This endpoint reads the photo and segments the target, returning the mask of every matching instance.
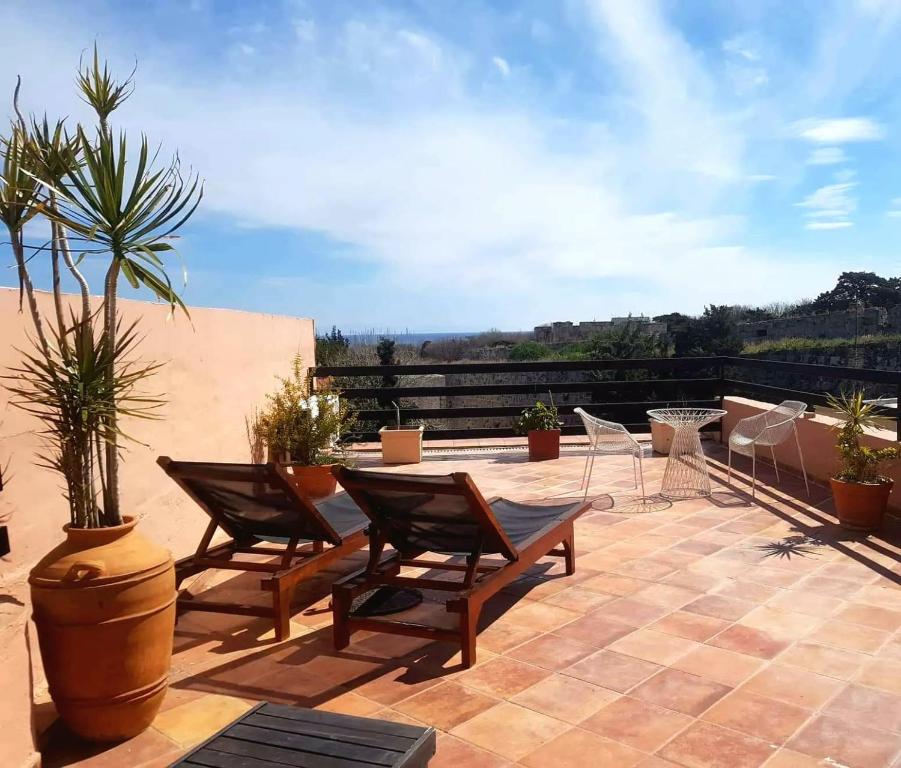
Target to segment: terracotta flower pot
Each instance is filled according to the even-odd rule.
[[[337,491],[337,480],[332,473],[333,464],[315,465],[307,465],[292,463],[286,465],[290,471],[289,473],[294,479],[295,484],[300,493],[311,499],[317,499],[332,495]]]
[[[852,483],[830,478],[830,483],[833,495],[837,516],[842,527],[853,530],[870,531],[879,529],[882,525],[890,493],[894,485],[893,481],[881,483]]]
[[[422,446],[424,427],[420,425],[416,426],[399,426],[384,426],[379,431],[382,448],[383,464],[403,464],[420,463],[422,459]]]
[[[554,430],[537,430],[529,431],[527,437],[528,437],[529,461],[539,461],[550,460],[559,458],[561,429]]]
[[[49,690],[60,716],[74,733],[92,741],[115,741],[133,737],[151,725],[167,690],[174,631],[176,588],[173,562],[170,553],[135,530],[136,521],[126,516],[124,525],[95,529],[76,529],[65,525],[66,540],[51,551],[32,570],[29,579],[36,627]]]

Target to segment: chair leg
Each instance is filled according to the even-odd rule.
[[[727,484],[731,484],[731,475],[732,469],[731,465],[732,453],[731,443],[728,447],[728,453],[727,476]]]
[[[752,498],[756,498],[756,447],[754,447],[754,451],[752,454]]]
[[[771,445],[771,453],[775,471],[777,483],[781,482],[780,481],[778,466],[776,459],[775,454],[774,446]]]
[[[632,454],[633,464],[633,489],[638,489],[638,474],[637,467],[636,458],[635,454]]]
[[[464,609],[460,614],[460,624],[461,646],[462,663],[464,668],[470,668],[476,663],[476,634],[479,612],[478,610],[472,608],[470,602],[466,601]]]
[[[572,576],[575,572],[575,557],[574,534],[572,530],[562,542],[562,547],[564,551],[564,555],[565,571],[567,576]]]
[[[637,458],[638,458],[638,469],[641,488],[641,498],[644,499],[646,498],[646,494],[643,476],[643,471],[642,456],[640,453]]]
[[[333,634],[333,642],[336,650],[341,650],[347,647],[350,641],[350,630],[348,620],[350,610],[352,602],[350,591],[339,587],[335,587],[332,592]]]
[[[580,489],[585,488],[585,494],[584,498],[587,498],[588,490],[588,485],[586,482],[588,475],[589,459],[590,461],[593,451],[590,445],[588,451],[583,469],[583,474],[580,486]]]
[[[290,638],[290,614],[291,598],[293,594],[293,588],[283,586],[279,582],[275,587],[273,594],[273,606],[275,625],[275,637],[277,641],[282,641]]]
[[[583,500],[587,499],[588,494],[590,487],[591,476],[592,476],[595,457],[593,449],[590,455],[590,462],[588,466],[587,474],[587,478],[585,486],[585,492]]]
[[[793,429],[797,447],[806,490],[808,497],[810,496],[810,492],[808,480],[806,473],[803,456],[797,431],[795,424],[793,422]]]

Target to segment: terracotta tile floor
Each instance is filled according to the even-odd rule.
[[[726,486],[721,446],[706,442],[715,490],[710,498],[678,502],[657,511],[638,515],[630,459],[605,458],[596,463],[592,491],[598,504],[576,524],[577,574],[565,578],[556,559],[544,561],[487,605],[479,638],[477,667],[462,671],[455,647],[402,637],[356,633],[347,651],[336,653],[331,646],[327,578],[307,586],[297,597],[291,640],[276,645],[265,622],[213,614],[185,614],[177,625],[171,692],[154,727],[131,741],[103,751],[76,744],[58,724],[49,730],[44,765],[162,767],[259,699],[434,726],[441,731],[433,767],[588,766],[743,768],[830,765],[866,768],[901,767],[901,523],[893,518],[883,533],[866,537],[836,527],[827,488],[815,484],[808,500],[798,479],[784,476],[781,486],[764,470],[756,499],[750,498],[746,476],[740,474],[734,487]],[[583,448],[568,444],[559,460],[532,465],[508,442],[474,451],[447,445],[413,470],[426,473],[469,471],[486,496],[501,495],[520,500],[577,495],[584,457]],[[241,576],[227,580],[209,576],[197,587],[245,601],[262,599],[252,578]],[[666,459],[644,461],[647,488],[658,488]],[[376,462],[371,454],[360,459],[363,467]]]

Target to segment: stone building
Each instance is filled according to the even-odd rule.
[[[599,333],[630,323],[639,324],[648,334],[659,335],[665,334],[667,330],[667,325],[644,316],[630,316],[628,317],[615,317],[608,321],[585,321],[578,323],[567,321],[557,321],[550,324],[541,325],[534,327],[534,337],[537,342],[547,344],[557,344],[568,343],[586,340]]]

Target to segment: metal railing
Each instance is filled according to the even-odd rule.
[[[736,357],[693,357],[607,360],[425,364],[382,366],[322,366],[312,369],[313,377],[338,379],[342,395],[357,405],[362,428],[348,439],[368,441],[378,439],[377,426],[393,423],[396,415],[391,402],[401,403],[404,421],[425,420],[427,439],[465,439],[512,436],[512,419],[531,401],[553,399],[564,421],[563,433],[577,434],[583,430],[571,415],[578,406],[596,416],[625,424],[632,432],[650,432],[647,409],[671,407],[721,407],[722,398],[731,394],[776,402],[786,399],[802,400],[812,406],[826,404],[826,393],[863,386],[869,397],[901,397],[901,371],[805,364]],[[453,422],[465,419],[494,420],[493,426],[429,426],[428,421]],[[398,377],[419,377],[444,376],[442,383],[409,382],[385,387],[384,383]],[[901,440],[901,409],[880,409],[895,419],[897,434]],[[423,400],[436,398],[438,403],[422,404]],[[706,429],[719,430],[715,423]]]

